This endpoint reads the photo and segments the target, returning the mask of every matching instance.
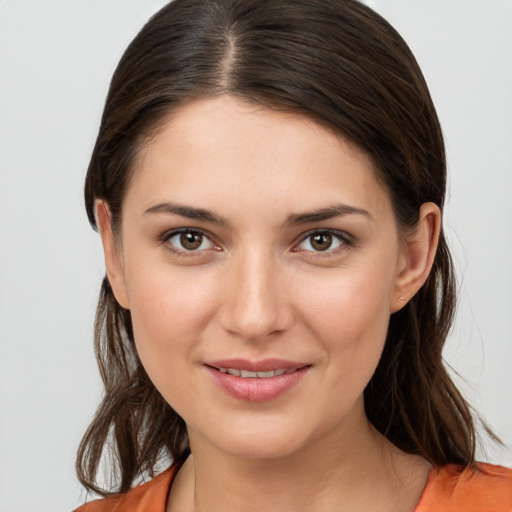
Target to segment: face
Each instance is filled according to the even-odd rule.
[[[123,306],[131,310],[136,345],[141,361],[158,390],[187,423],[191,441],[240,456],[273,457],[289,454],[328,436],[341,436],[365,422],[362,394],[375,369],[384,346],[390,313],[399,307],[399,285],[407,266],[388,193],[376,178],[369,159],[349,142],[303,117],[273,111],[226,97],[193,102],[177,110],[141,154],[123,204],[122,225],[117,245],[117,263],[110,262],[109,274],[116,296]]]

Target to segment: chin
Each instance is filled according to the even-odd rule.
[[[218,424],[216,430],[209,429],[203,433],[195,431],[189,427],[189,434],[192,451],[199,444],[212,446],[230,456],[249,459],[275,459],[284,458],[304,449],[307,445],[314,442],[314,438],[321,437],[321,433],[316,436],[305,427],[304,423],[298,420],[281,422],[264,421],[260,419],[255,421],[248,420],[236,422],[226,425]]]
[[[302,447],[302,443],[298,442],[292,442],[288,439],[268,438],[262,439],[254,439],[250,440],[244,439],[232,439],[224,445],[218,445],[225,453],[233,457],[256,460],[272,460],[285,458],[294,454]]]

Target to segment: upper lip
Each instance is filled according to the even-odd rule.
[[[254,372],[263,372],[281,369],[284,370],[289,370],[298,369],[311,365],[308,363],[272,358],[258,361],[235,358],[231,359],[219,360],[205,362],[206,365],[217,369],[224,368],[253,371]]]

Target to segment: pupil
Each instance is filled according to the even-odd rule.
[[[320,251],[324,251],[326,250],[331,246],[332,242],[332,235],[331,235],[327,233],[321,233],[323,234],[318,234],[313,237],[312,242],[312,246],[316,249]]]
[[[187,232],[189,233],[182,233],[180,239],[182,246],[186,249],[193,250],[199,248],[202,242],[202,235],[195,233]]]

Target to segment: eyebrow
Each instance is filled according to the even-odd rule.
[[[151,207],[144,212],[144,214],[150,214],[163,213],[177,215],[191,219],[224,226],[228,224],[227,220],[207,210],[168,202],[163,203]]]
[[[284,227],[289,227],[332,219],[336,217],[342,217],[348,215],[363,215],[372,221],[372,216],[368,211],[345,204],[333,204],[333,205],[308,212],[299,213],[289,216],[283,224]],[[189,206],[166,202],[158,204],[147,209],[144,214],[166,213],[172,215],[177,215],[191,219],[206,222],[220,226],[228,226],[229,222],[222,217],[202,208],[196,208]]]
[[[335,204],[330,206],[309,212],[291,215],[285,222],[285,226],[292,226],[309,223],[319,222],[342,216],[353,215],[361,215],[366,217],[372,221],[372,215],[366,210],[348,205],[344,204]]]

